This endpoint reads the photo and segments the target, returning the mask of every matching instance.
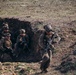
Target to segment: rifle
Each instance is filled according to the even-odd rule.
[[[29,52],[30,50],[26,42],[23,41],[21,42],[20,43],[21,46],[19,47],[23,49],[23,50],[27,48]]]
[[[56,33],[54,33],[52,37],[53,38],[48,38],[46,48],[44,50],[46,51],[51,48],[51,50],[54,50],[54,48],[52,44],[55,37],[56,37]]]

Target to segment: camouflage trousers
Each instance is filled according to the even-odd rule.
[[[27,46],[26,46],[22,48],[18,47],[20,46],[15,45],[15,47],[14,52],[13,52],[15,57],[19,57],[20,55],[25,53],[27,57],[27,55],[29,50],[28,50]]]
[[[42,72],[46,72],[48,67],[50,66],[50,62],[52,59],[52,51],[51,50],[47,50],[49,51],[45,52],[42,58],[42,59],[41,63],[40,68],[42,71]]]

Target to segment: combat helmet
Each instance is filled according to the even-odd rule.
[[[9,23],[3,23],[3,26],[9,27],[8,24]]]
[[[26,30],[25,32],[25,29],[20,29],[20,34],[25,34]]]
[[[3,30],[9,30],[9,27],[5,26],[3,26]]]
[[[44,27],[45,31],[49,32],[54,30],[53,29],[51,26],[51,25],[45,25]]]

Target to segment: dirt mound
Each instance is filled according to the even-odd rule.
[[[72,55],[64,55],[64,58],[63,56],[61,64],[57,67],[56,66],[56,70],[58,70],[62,73],[68,73],[66,72],[73,70],[71,71],[76,70],[76,55],[70,54]]]
[[[61,53],[62,53],[62,56],[61,56],[61,62],[60,62],[60,65],[57,66],[55,69],[55,70],[59,70],[61,73],[66,73],[70,71],[75,71],[76,70],[76,37],[75,36],[76,35],[76,20],[70,22],[72,22],[66,23],[64,29],[65,31],[60,33],[63,34],[62,36],[62,40],[61,41],[63,41],[61,42],[60,45],[62,44],[63,47],[62,48],[65,48],[64,50],[63,49]],[[63,44],[61,43],[64,42]],[[62,31],[64,30],[62,29]],[[63,46],[64,44],[65,46]],[[67,27],[65,28],[65,27]],[[64,34],[64,33],[66,33]],[[67,43],[67,44],[66,44]],[[66,45],[65,44],[66,44]]]

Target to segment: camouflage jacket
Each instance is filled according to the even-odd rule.
[[[0,50],[4,50],[3,51],[7,49],[12,49],[12,44],[11,40],[7,40],[3,37],[0,41]]]
[[[29,42],[29,39],[27,35],[23,37],[21,37],[20,35],[17,37],[16,44],[21,43],[26,43],[28,46]]]
[[[39,46],[43,48],[44,49],[51,49],[52,48],[54,43],[58,43],[60,40],[60,38],[58,34],[54,32],[55,33],[51,35],[53,36],[48,36],[45,32],[41,34],[39,40]]]
[[[6,35],[8,33],[12,34],[11,33],[9,30],[8,32],[0,31],[0,39]]]

